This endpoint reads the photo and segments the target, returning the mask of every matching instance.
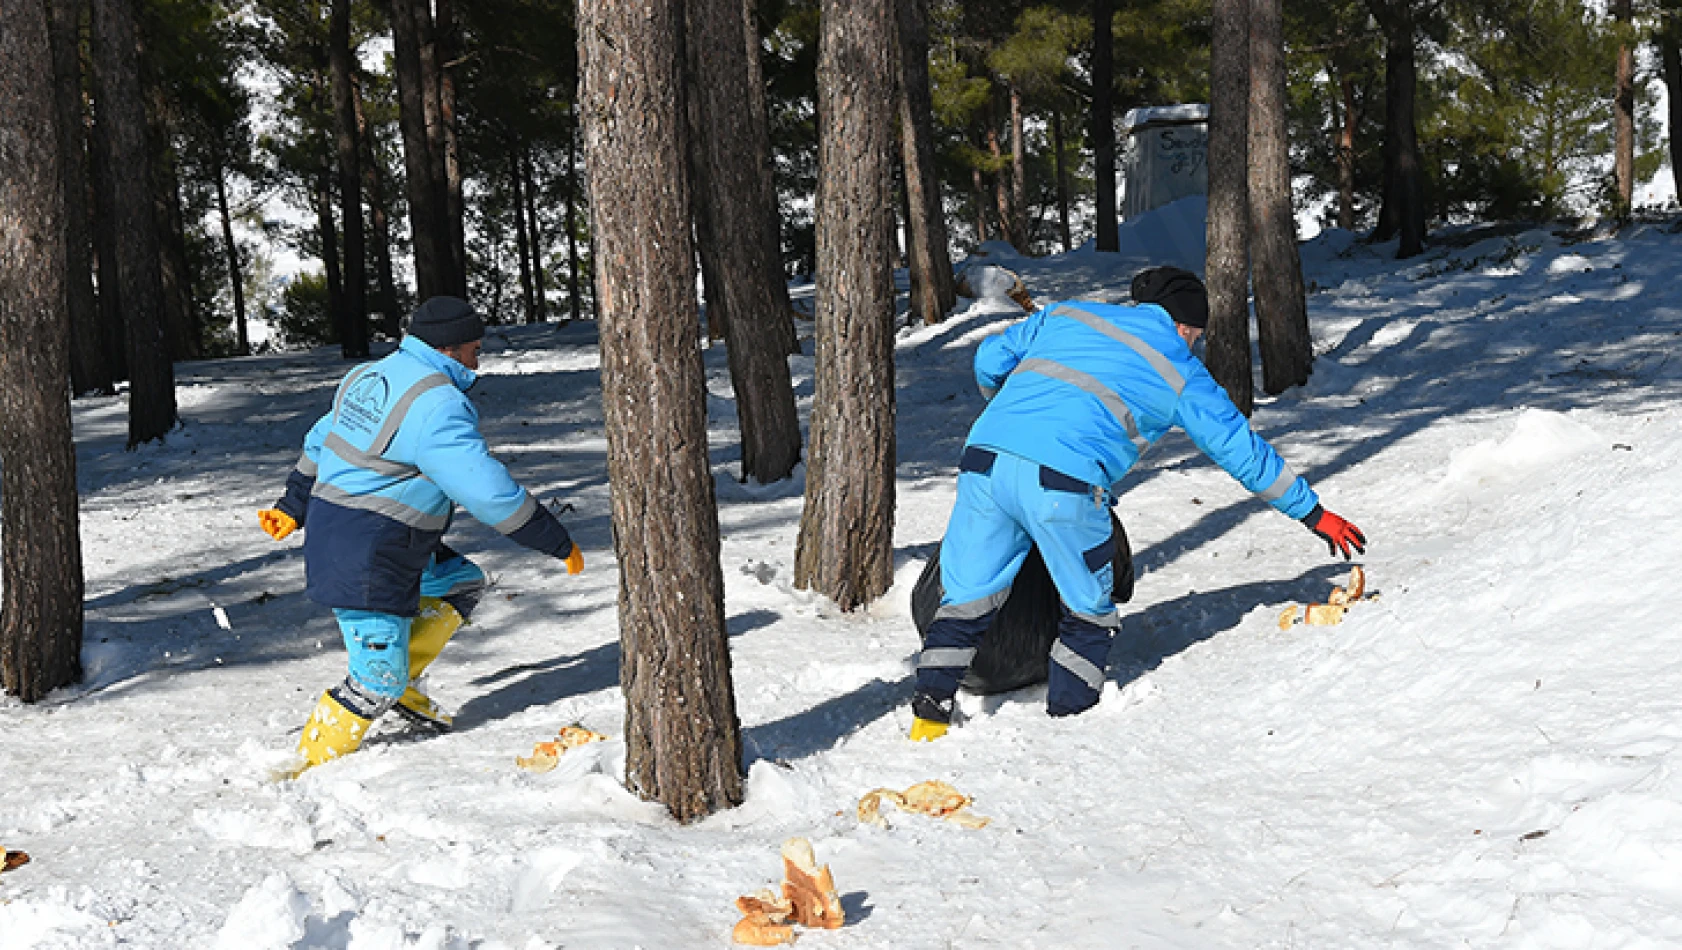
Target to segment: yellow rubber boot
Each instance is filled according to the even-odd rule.
[[[910,732],[910,740],[915,741],[932,741],[947,734],[949,727],[948,723],[915,717]]]
[[[304,728],[298,750],[306,762],[291,773],[293,777],[312,767],[353,752],[360,746],[372,721],[354,713],[338,701],[330,692],[324,692]]]
[[[405,717],[418,720],[436,728],[449,729],[454,719],[414,685],[426,669],[438,656],[447,643],[466,621],[451,604],[437,598],[421,597],[419,613],[410,627],[409,652],[409,685],[397,703],[397,710]]]

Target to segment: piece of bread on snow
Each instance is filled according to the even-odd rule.
[[[1281,614],[1278,620],[1278,626],[1281,631],[1286,630],[1300,621],[1299,612],[1299,607],[1293,603],[1287,607]]]
[[[971,803],[971,799],[948,784],[938,780],[930,780],[915,784],[907,789],[904,794],[904,808],[935,817],[943,817],[964,808]]]
[[[786,923],[777,923],[762,915],[750,915],[739,921],[732,930],[732,938],[735,943],[757,946],[774,946],[793,943],[796,938],[792,926]]]
[[[785,877],[782,894],[792,905],[792,916],[795,922],[807,927],[838,930],[844,923],[844,914],[828,865],[818,866],[810,843],[806,838],[790,838],[782,848]]]
[[[1359,565],[1351,565],[1350,576],[1347,588],[1347,594],[1348,602],[1352,603],[1361,599],[1364,595],[1365,583],[1364,569]]]
[[[1342,605],[1332,604],[1311,604],[1306,607],[1305,614],[1305,623],[1309,625],[1334,625],[1342,622],[1346,608]]]

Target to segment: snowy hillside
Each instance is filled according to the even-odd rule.
[[[1098,709],[1065,721],[1045,717],[1042,690],[961,701],[962,722],[934,745],[905,739],[915,637],[907,596],[945,527],[963,435],[982,405],[968,367],[976,343],[1022,313],[994,298],[899,336],[898,584],[880,604],[848,616],[790,584],[802,484],[740,485],[734,408],[723,349],[706,353],[734,673],[749,767],[746,804],[687,828],[622,789],[618,739],[569,752],[549,774],[522,773],[514,760],[571,722],[617,738],[623,719],[596,338],[592,324],[493,330],[475,397],[492,447],[524,484],[576,507],[566,518],[589,562],[578,578],[465,518],[451,540],[487,568],[497,586],[431,672],[433,693],[458,709],[456,733],[430,738],[383,721],[363,751],[292,781],[273,781],[318,693],[344,675],[344,652],[330,614],[304,600],[300,541],[272,542],[256,528],[346,365],[332,351],[178,366],[184,428],[165,444],[125,453],[121,399],[78,400],[76,411],[89,606],[84,683],[34,707],[0,699],[0,844],[33,860],[0,876],[0,950],[98,947],[377,950],[584,950],[728,947],[735,899],[779,879],[782,841],[807,836],[839,884],[848,925],[799,937],[805,948],[1617,948],[1682,946],[1682,372],[1682,233],[1647,224],[1615,236],[1466,232],[1410,262],[1329,231],[1303,248],[1318,361],[1309,387],[1260,402],[1254,424],[1371,542],[1363,562],[1378,599],[1354,605],[1340,626],[1279,626],[1285,607],[1320,600],[1348,574],[1305,529],[1269,510],[1173,435],[1139,465],[1119,506],[1141,570]],[[1036,300],[1121,298],[1140,261],[1083,253],[1010,261]],[[894,812],[886,829],[860,824],[853,811],[866,791],[946,780],[993,822],[979,830]],[[793,363],[803,411],[812,394],[811,344]]]

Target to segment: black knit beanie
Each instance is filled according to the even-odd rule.
[[[1176,267],[1162,266],[1141,271],[1132,279],[1131,295],[1135,303],[1152,303],[1162,306],[1176,323],[1202,329],[1207,327],[1209,315],[1206,288],[1195,274]]]
[[[480,316],[466,301],[450,296],[436,296],[427,300],[417,308],[409,318],[407,332],[436,349],[479,340],[484,337],[484,325]]]

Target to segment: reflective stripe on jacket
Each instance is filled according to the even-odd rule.
[[[979,346],[974,361],[977,382],[990,402],[970,431],[967,443],[1010,452],[1080,480],[1112,491],[1148,448],[1175,426],[1182,428],[1200,450],[1251,491],[1289,517],[1301,519],[1317,504],[1317,495],[1257,433],[1182,340],[1166,310],[1154,304],[1114,305],[1070,301],[1053,303]]]
[[[565,557],[573,545],[565,529],[492,457],[478,429],[478,413],[465,394],[477,376],[461,364],[413,337],[405,337],[398,349],[384,359],[357,367],[339,384],[332,409],[310,429],[299,464],[287,483],[289,501],[309,483],[305,548],[310,598],[327,606],[414,615],[418,605],[420,576],[451,520],[455,504],[514,541],[547,554]]]

